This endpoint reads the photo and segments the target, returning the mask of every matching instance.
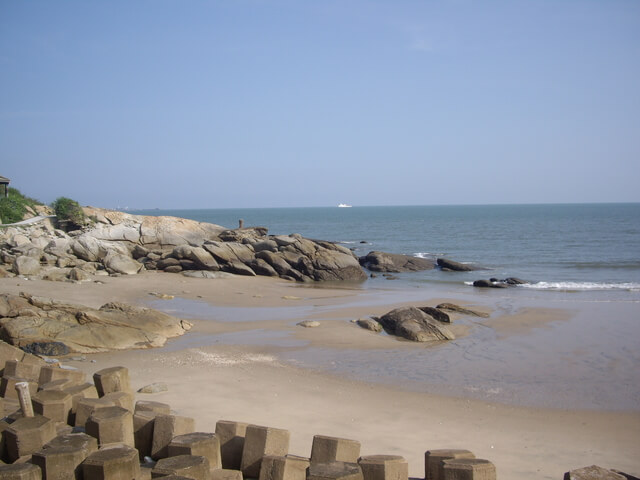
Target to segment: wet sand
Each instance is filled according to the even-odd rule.
[[[499,478],[560,478],[566,470],[594,464],[640,475],[640,416],[637,392],[638,351],[628,351],[637,337],[638,306],[597,304],[578,309],[574,303],[527,304],[527,300],[506,300],[502,291],[451,297],[441,290],[430,296],[423,291],[396,292],[374,291],[358,288],[311,288],[267,278],[192,279],[170,274],[152,273],[132,277],[96,278],[105,284],[73,284],[0,278],[0,291],[10,293],[26,292],[96,307],[113,300],[164,309],[194,321],[194,330],[159,349],[87,355],[87,361],[67,362],[90,373],[109,366],[128,366],[135,389],[153,382],[166,382],[170,391],[152,395],[138,394],[138,398],[169,402],[177,413],[195,417],[198,430],[213,431],[217,420],[230,419],[290,429],[292,436],[291,453],[308,456],[314,433],[359,439],[363,454],[398,454],[408,458],[412,477],[424,477],[424,451],[437,448],[467,448],[497,464]],[[489,319],[454,316],[457,341],[427,347],[362,330],[348,320],[363,316],[378,315],[402,304],[435,304],[448,300],[492,313]],[[621,316],[616,335],[603,336],[606,312]],[[319,328],[306,329],[295,325],[306,318],[321,321]],[[575,401],[586,395],[579,388],[581,384],[594,400],[587,408]],[[610,345],[595,345],[590,334],[605,338]],[[149,292],[175,295],[173,300],[161,300]],[[612,408],[612,399],[619,397],[625,400]],[[579,332],[582,325],[591,325],[594,330]],[[566,386],[566,378],[575,378],[570,389]],[[604,380],[593,381],[594,372]]]

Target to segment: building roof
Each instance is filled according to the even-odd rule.
[[[0,183],[7,183],[7,185],[10,181],[11,180],[5,177],[1,176],[0,177]]]

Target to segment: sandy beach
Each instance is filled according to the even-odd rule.
[[[535,479],[558,479],[568,470],[594,464],[640,475],[640,411],[623,407],[637,399],[633,385],[620,385],[620,395],[630,400],[613,409],[596,403],[592,408],[551,408],[528,405],[527,399],[519,396],[496,401],[462,395],[443,395],[437,387],[430,391],[397,381],[370,381],[378,375],[386,376],[383,363],[361,363],[350,373],[343,369],[342,354],[378,360],[383,352],[397,368],[399,354],[419,362],[426,354],[446,366],[440,377],[451,376],[453,383],[469,380],[459,373],[459,358],[454,347],[418,345],[362,330],[348,320],[380,314],[402,304],[435,304],[446,301],[464,304],[491,314],[488,319],[453,318],[453,328],[465,350],[466,362],[485,370],[495,364],[495,359],[480,359],[483,335],[490,335],[490,345],[504,345],[510,356],[520,345],[523,365],[548,354],[543,345],[537,354],[526,345],[526,339],[550,338],[582,317],[570,308],[560,308],[555,304],[504,308],[504,298],[495,294],[459,299],[437,293],[432,297],[422,292],[387,293],[354,286],[305,286],[264,277],[205,280],[158,272],[126,277],[96,277],[101,283],[76,284],[12,278],[0,279],[0,289],[7,293],[25,292],[94,307],[113,300],[161,309],[194,322],[193,330],[162,348],[88,355],[84,361],[64,361],[89,373],[118,364],[129,368],[134,389],[155,382],[166,382],[169,391],[156,394],[137,394],[137,398],[169,403],[178,414],[194,417],[199,431],[214,431],[216,420],[236,420],[291,430],[291,454],[309,455],[315,433],[355,439],[362,443],[362,454],[397,454],[407,458],[411,477],[424,478],[424,452],[429,449],[466,448],[496,464],[499,478]],[[320,352],[334,357],[335,368],[308,368],[310,358]],[[608,365],[611,378],[636,378],[621,371],[638,364]],[[295,323],[313,318],[322,324],[316,328],[301,328]],[[560,373],[582,368],[559,361]],[[508,383],[509,379],[498,370],[491,379]],[[549,369],[543,361],[538,367],[529,363],[529,369]],[[634,314],[639,309],[635,304],[626,307]],[[515,362],[511,374],[517,375],[519,365]],[[174,297],[161,300],[162,294]]]

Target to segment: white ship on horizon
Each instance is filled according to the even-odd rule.
[[[341,203],[337,206],[340,208],[350,208],[353,206],[348,204],[342,203]]]

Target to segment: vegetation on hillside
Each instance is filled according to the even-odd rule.
[[[57,218],[58,223],[62,226],[66,227],[65,230],[72,230],[82,228],[88,221],[81,206],[76,201],[66,197],[58,197],[51,205]]]
[[[24,195],[17,189],[10,187],[9,189],[7,198],[0,198],[0,218],[3,223],[13,223],[21,221],[31,208],[32,211],[35,206],[43,204],[37,200]]]

